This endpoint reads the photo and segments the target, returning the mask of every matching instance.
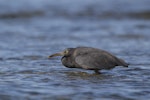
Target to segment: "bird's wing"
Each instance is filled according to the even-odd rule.
[[[115,67],[117,64],[115,59],[114,56],[113,56],[110,54],[104,51],[100,51],[102,52],[90,52],[82,53],[77,56],[76,55],[75,61],[81,68],[88,69],[109,69]]]

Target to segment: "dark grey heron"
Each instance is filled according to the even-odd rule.
[[[50,58],[56,56],[63,56],[61,60],[63,65],[69,68],[80,68],[89,70],[93,70],[96,71],[94,72],[98,74],[100,73],[99,70],[106,69],[111,69],[115,67],[116,66],[121,66],[128,67],[128,64],[123,60],[119,58],[118,58],[110,53],[106,51],[100,49],[89,47],[78,47],[74,48],[68,48],[66,49],[62,52],[53,54],[48,57]]]

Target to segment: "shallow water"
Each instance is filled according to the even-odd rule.
[[[140,0],[132,1],[128,0],[124,1],[118,0],[92,0],[81,1],[79,0],[74,1],[72,0],[62,0],[58,2],[54,0],[45,1],[41,0],[15,0],[11,1],[5,0],[1,0],[0,3],[0,55],[0,100],[40,100],[47,100],[51,99],[58,100],[100,100],[98,99],[107,100],[148,100],[150,97],[150,51],[150,19],[150,0]],[[60,57],[53,58],[52,60],[47,59],[48,55],[62,50],[68,47],[75,47],[77,46],[89,46],[104,49],[123,59],[130,64],[129,68],[118,67],[110,71],[102,70],[102,75],[96,75],[91,71],[76,69],[72,69],[66,68],[61,64]]]

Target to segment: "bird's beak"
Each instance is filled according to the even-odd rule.
[[[60,53],[51,54],[53,55],[48,56],[48,58],[51,58],[57,56],[64,56],[64,52],[58,52]]]

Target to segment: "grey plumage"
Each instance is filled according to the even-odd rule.
[[[123,60],[119,58],[118,58],[115,56],[106,51],[100,49],[89,47],[79,47],[75,48],[69,48],[60,53],[52,54],[54,55],[49,56],[49,58],[56,56],[63,56],[61,60],[63,65],[69,68],[81,68],[89,70],[93,70],[97,73],[100,73],[97,71],[104,69],[111,69],[115,67],[116,66],[121,66],[128,67],[128,64]]]

